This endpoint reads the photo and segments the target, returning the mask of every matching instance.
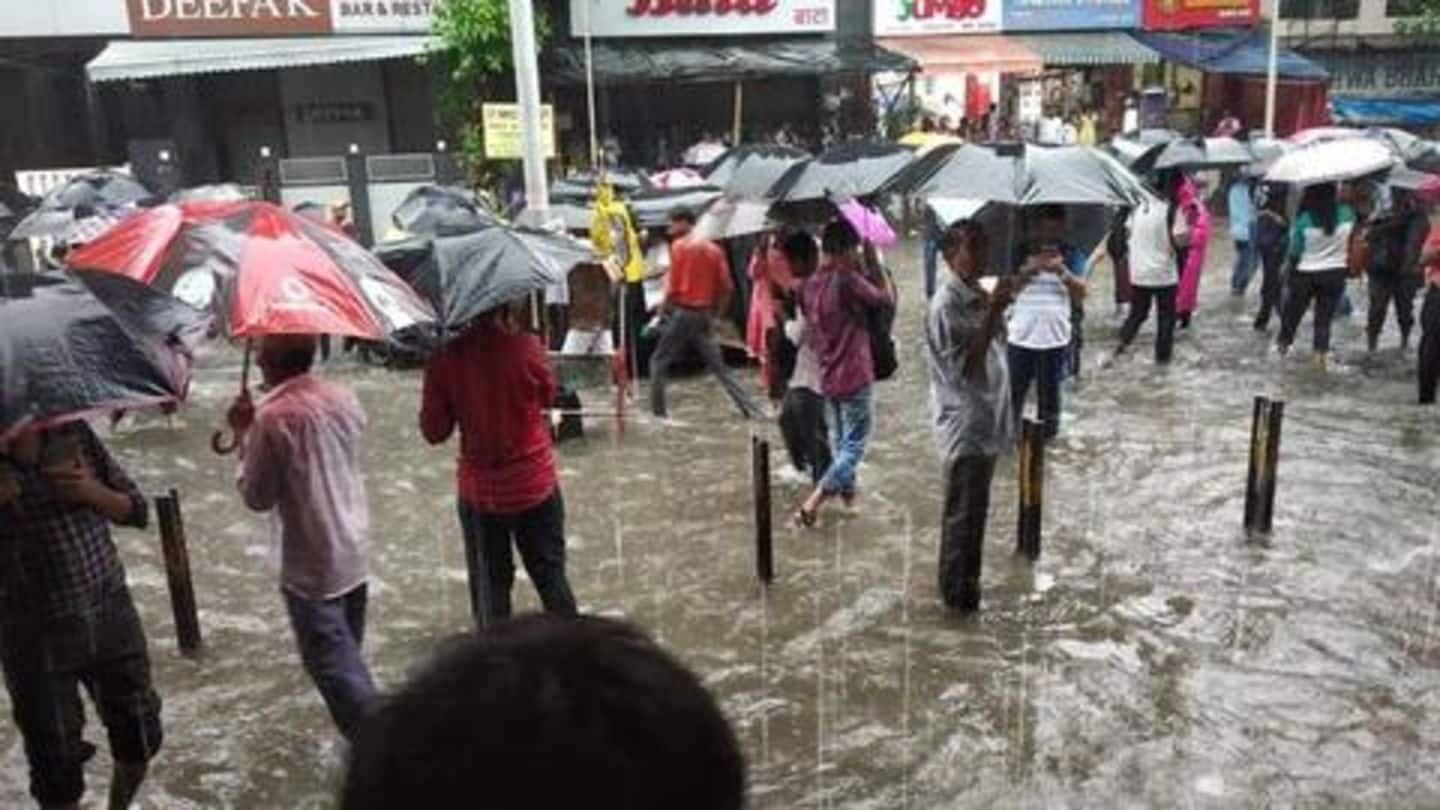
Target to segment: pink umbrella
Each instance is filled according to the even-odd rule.
[[[1416,189],[1413,193],[1417,199],[1426,204],[1440,204],[1440,175],[1431,175],[1428,179],[1424,180]]]
[[[897,243],[897,236],[882,214],[877,210],[866,206],[857,200],[850,200],[838,206],[840,212],[847,222],[851,224],[862,238],[878,247],[887,247]]]
[[[706,184],[705,178],[696,171],[686,168],[679,168],[659,172],[650,176],[650,180],[657,188],[667,190],[702,186]]]

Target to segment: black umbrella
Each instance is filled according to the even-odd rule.
[[[396,227],[409,233],[422,234],[453,235],[470,232],[497,224],[500,220],[470,192],[458,187],[426,185],[414,189],[393,212],[392,221]]]
[[[581,171],[553,184],[551,191],[553,196],[565,198],[580,199],[588,202],[592,200],[599,180],[596,174],[590,171]],[[612,187],[618,196],[625,197],[638,192],[653,190],[654,186],[645,173],[637,169],[623,168],[614,168],[605,170],[605,179]]]
[[[638,193],[629,197],[625,201],[630,210],[634,224],[638,228],[650,228],[661,227],[667,224],[672,213],[682,209],[690,211],[698,217],[707,206],[722,195],[720,189],[708,186],[695,187]]]
[[[205,335],[208,317],[176,299],[129,279],[101,273],[84,273],[84,284],[62,277],[27,275],[8,279],[9,297],[0,297],[0,423],[0,440],[43,426],[116,409],[177,402],[186,396],[189,379],[192,346]]]
[[[946,156],[928,177],[911,176],[897,191],[927,197],[933,196],[965,198],[1019,206],[1049,204],[1081,205],[1132,206],[1148,199],[1149,193],[1139,178],[1113,158],[1097,149],[1079,146],[1049,147],[1019,144],[964,145]]]
[[[887,187],[890,182],[917,158],[913,151],[897,144],[869,141],[843,143],[790,168],[770,190],[768,195],[783,203],[809,202],[831,198],[861,198],[868,197]]]
[[[438,314],[439,337],[442,341],[458,335],[473,318],[501,305],[565,281],[571,269],[580,264],[598,261],[594,253],[586,244],[564,235],[526,227],[502,225],[459,236],[428,237],[429,254],[416,263],[413,258],[397,262],[396,271],[423,297],[429,300]]]
[[[588,202],[583,202],[570,198],[552,196],[547,213],[554,219],[560,222],[566,232],[573,233],[588,234],[594,215],[593,206]]]
[[[121,207],[152,199],[152,193],[129,175],[107,170],[100,170],[80,175],[53,189],[42,198],[38,208],[19,222],[9,236],[13,240],[56,235],[70,229],[81,216],[77,216],[77,210],[85,212],[83,216],[92,216],[94,211]]]
[[[729,150],[704,171],[708,184],[721,188],[728,195],[739,197],[761,197],[767,194],[788,170],[811,156],[806,152],[793,147],[777,145],[743,145]]]
[[[1196,137],[1175,140],[1149,147],[1144,153],[1129,163],[1131,170],[1142,175],[1173,168],[1194,170],[1243,167],[1257,160],[1257,154],[1245,143],[1231,137]]]

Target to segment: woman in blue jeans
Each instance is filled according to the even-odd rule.
[[[800,288],[801,310],[811,326],[813,345],[820,365],[821,391],[827,402],[831,424],[833,461],[814,491],[800,508],[795,521],[802,527],[814,526],[821,506],[836,495],[851,503],[857,492],[856,471],[864,455],[873,426],[872,391],[875,375],[866,316],[868,309],[893,306],[893,300],[885,286],[872,283],[861,271],[860,238],[852,226],[842,218],[831,221],[822,231],[822,261],[820,267]]]

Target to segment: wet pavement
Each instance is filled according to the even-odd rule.
[[[631,618],[701,672],[737,728],[749,762],[753,808],[1440,806],[1440,589],[1440,413],[1414,407],[1413,359],[1388,348],[1366,362],[1359,319],[1337,328],[1341,361],[1325,376],[1308,364],[1308,322],[1289,361],[1276,362],[1249,325],[1258,283],[1243,304],[1227,296],[1228,249],[1216,247],[1193,333],[1179,339],[1173,368],[1153,367],[1144,330],[1133,355],[1102,371],[1095,361],[1115,341],[1105,269],[1090,303],[1086,378],[1067,394],[1062,435],[1049,454],[1043,558],[1033,566],[1015,557],[1015,463],[1005,459],[998,469],[984,570],[985,608],[976,619],[953,618],[940,607],[935,581],[942,479],[930,439],[919,334],[921,307],[913,251],[896,259],[905,293],[899,325],[903,371],[878,391],[878,436],[862,474],[861,513],[829,512],[815,532],[794,532],[785,518],[800,489],[777,487],[776,581],[767,595],[755,585],[750,494],[750,435],[711,380],[696,377],[673,388],[674,427],[635,422],[620,438],[604,419],[561,452],[571,543],[571,577],[584,609]],[[331,808],[342,755],[323,705],[301,670],[272,570],[263,519],[245,512],[233,493],[233,465],[207,447],[238,373],[229,354],[202,370],[193,401],[171,427],[157,417],[121,430],[112,447],[147,490],[181,489],[207,651],[199,662],[178,656],[156,535],[122,531],[119,538],[150,640],[168,735],[141,808]],[[394,687],[444,639],[470,627],[452,484],[452,448],[427,448],[417,433],[418,374],[342,365],[329,371],[354,383],[372,419],[364,456],[374,525],[368,652],[381,684]],[[1248,540],[1240,527],[1252,398],[1261,393],[1287,400],[1274,536]],[[0,723],[0,807],[24,805],[24,757],[12,723]],[[108,776],[104,755],[90,766],[93,803]],[[522,576],[518,605],[539,604]]]

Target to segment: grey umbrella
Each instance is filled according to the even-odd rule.
[[[768,194],[779,202],[794,203],[821,201],[832,198],[866,198],[884,189],[917,158],[913,151],[897,144],[869,141],[860,141],[841,144],[793,166],[776,183]]]
[[[810,157],[808,153],[796,148],[777,145],[743,145],[729,150],[705,171],[707,183],[720,188],[730,195],[740,197],[764,197],[781,177],[794,166]]]
[[[1199,137],[1180,139],[1149,147],[1143,154],[1129,164],[1131,169],[1138,174],[1148,174],[1152,172],[1175,168],[1194,170],[1246,166],[1257,158],[1249,146],[1234,138],[1226,137]]]
[[[415,234],[453,235],[470,232],[497,224],[500,220],[471,193],[463,189],[446,186],[425,185],[412,190],[391,215],[394,225],[402,231]]]
[[[139,203],[153,197],[149,190],[128,175],[110,170],[100,170],[80,175],[51,190],[42,199],[38,208],[19,222],[9,235],[12,240],[57,235],[71,228],[77,219],[76,209],[84,210],[83,216],[90,216],[95,211]]]
[[[925,176],[915,176],[896,191],[922,196],[959,197],[1020,206],[1047,204],[1121,206],[1133,206],[1147,199],[1148,192],[1141,180],[1112,157],[1095,148],[1078,146],[1047,147],[1019,144],[964,145],[951,153]]]

